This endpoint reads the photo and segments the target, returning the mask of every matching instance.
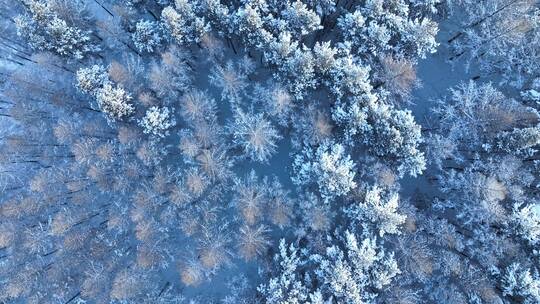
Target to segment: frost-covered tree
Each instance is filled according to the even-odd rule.
[[[254,101],[257,101],[261,103],[269,117],[273,118],[279,124],[285,126],[290,123],[290,118],[295,107],[295,99],[287,90],[280,85],[274,84],[267,87],[259,87],[255,89],[256,96]]]
[[[140,269],[127,269],[119,271],[114,278],[111,289],[110,294],[111,299],[122,301],[136,301],[139,299],[143,298],[145,293],[149,292],[153,288],[155,288],[155,283],[150,284],[146,284],[147,280],[151,279],[149,274]]]
[[[489,83],[480,85],[470,81],[451,90],[451,96],[435,110],[439,124],[428,141],[432,155],[438,165],[436,181],[441,192],[435,199],[435,204],[428,215],[447,218],[464,239],[455,249],[464,254],[461,263],[488,273],[482,280],[493,286],[502,286],[501,292],[492,292],[495,298],[518,302],[532,301],[527,293],[526,281],[533,281],[535,269],[522,268],[516,265],[529,265],[530,261],[537,259],[536,215],[534,211],[535,192],[530,189],[535,186],[536,167],[527,165],[536,153],[538,116],[537,111],[521,102],[505,96],[500,89]],[[485,295],[475,290],[478,297],[485,301]],[[438,298],[443,297],[444,293],[438,292]],[[450,264],[450,258],[443,258]]]
[[[143,133],[163,138],[169,134],[169,129],[176,125],[176,121],[172,115],[171,111],[166,107],[160,108],[155,106],[148,109],[144,117],[139,121],[139,125],[143,128]]]
[[[336,9],[336,2],[332,0],[307,0],[306,3],[316,11],[319,16],[324,16],[329,14],[335,11]]]
[[[270,222],[281,229],[290,226],[294,223],[295,218],[294,217],[295,212],[294,208],[296,201],[291,195],[290,191],[283,186],[275,175],[273,179],[266,179],[264,188],[268,199],[267,208],[268,206],[269,218]]]
[[[297,155],[293,161],[293,172],[294,170],[293,182],[299,185],[306,185],[312,183],[316,183],[322,197],[327,201],[347,194],[357,186],[355,179],[355,164],[347,153],[343,145],[336,143],[326,142],[319,146],[316,150],[306,147],[302,153]]]
[[[344,44],[353,49],[353,52],[360,54],[368,54],[375,57],[387,54],[398,54],[405,57],[422,58],[428,54],[434,52],[438,44],[435,39],[438,29],[437,24],[428,18],[419,19],[413,16],[412,4],[406,3],[410,1],[390,1],[370,0],[358,6],[353,12],[349,12],[339,17],[337,23],[344,40]]]
[[[336,130],[335,126],[331,119],[329,114],[322,110],[320,106],[314,105],[309,105],[302,115],[295,115],[292,120],[295,132],[293,135],[293,145],[296,145],[300,147],[305,144],[306,145],[315,146],[331,139]]]
[[[455,60],[461,57],[465,57],[468,64],[478,63],[481,69],[488,73],[503,73],[501,81],[521,89],[531,75],[535,77],[539,73],[538,59],[540,55],[537,48],[540,42],[539,19],[539,9],[536,1],[524,0],[509,1],[503,0],[493,0],[491,1],[451,1],[455,5],[453,12],[458,18],[462,25],[459,31],[449,40],[454,50],[454,55],[451,59]]]
[[[272,34],[268,30],[264,28],[264,19],[259,8],[252,4],[246,3],[245,5],[237,9],[232,17],[231,23],[238,31],[238,35],[245,35],[245,41],[259,48],[265,46],[272,41]],[[266,1],[262,1],[263,7]]]
[[[184,49],[172,45],[161,54],[161,61],[158,63],[152,63],[149,70],[149,73],[146,75],[150,83],[150,88],[156,93],[157,97],[162,98],[166,103],[170,103],[179,96],[189,89],[192,81],[191,68],[192,61],[191,54]]]
[[[502,278],[502,282],[503,294],[513,296],[518,298],[525,303],[529,304],[540,302],[540,279],[537,272],[532,274],[530,269],[523,268],[519,263],[512,263],[506,270]]]
[[[88,54],[98,52],[99,48],[91,36],[92,32],[83,30],[71,24],[68,24],[67,20],[61,19],[54,10],[54,1],[45,1],[25,0],[24,3],[28,10],[29,14],[20,15],[15,18],[15,22],[19,35],[27,39],[32,48],[44,51],[52,51],[59,55],[76,59],[82,59]]]
[[[97,90],[96,95],[96,100],[99,107],[104,112],[110,117],[114,119],[122,119],[130,115],[134,112],[134,107],[131,103],[132,98],[130,94],[123,89],[123,88],[119,86],[115,87],[109,83],[106,83],[103,87]]]
[[[176,0],[174,8],[170,6],[165,7],[161,13],[161,17],[164,27],[170,36],[179,43],[183,44],[193,42],[199,42],[204,34],[209,31],[209,27],[204,17],[196,14],[196,10],[199,3],[185,0]]]
[[[513,221],[515,224],[515,228],[516,232],[532,246],[538,246],[540,243],[540,205],[536,204],[530,204],[523,206],[515,205],[512,216]]]
[[[97,65],[93,65],[92,67],[79,69],[76,74],[77,80],[77,87],[83,92],[92,95],[96,100],[98,106],[109,118],[116,119],[121,119],[126,117],[133,113],[135,109],[131,102],[132,98],[130,94],[124,90],[124,88],[120,86],[115,86],[110,80],[108,75],[105,71],[103,66]]]
[[[503,131],[513,131],[514,128],[521,128],[539,120],[538,112],[534,109],[526,106],[512,99],[507,98],[503,93],[496,89],[493,85],[488,83],[479,85],[471,81],[468,83],[464,83],[450,90],[451,95],[448,100],[439,102],[439,107],[435,108],[435,113],[439,116],[441,128],[447,132],[447,137],[457,142],[463,142],[470,148],[477,148],[483,144],[492,144],[491,141]],[[502,138],[499,145],[504,149],[504,144]],[[506,140],[510,140],[511,134],[504,136]],[[463,126],[469,126],[464,129]]]
[[[320,25],[321,21],[317,13],[309,9],[307,5],[301,1],[296,1],[291,3],[287,3],[287,7],[282,11],[281,16],[287,25],[287,29],[295,34],[295,36],[307,35],[313,31],[322,28]]]
[[[317,267],[314,272],[320,282],[322,294],[335,301],[342,303],[354,304],[359,303],[371,303],[377,296],[377,291],[381,290],[384,286],[389,285],[394,277],[401,273],[392,253],[388,253],[382,248],[377,245],[375,238],[366,238],[359,244],[354,234],[346,231],[344,237],[344,249],[334,246],[327,248],[324,255],[315,255],[310,258],[317,263]]]
[[[263,284],[258,287],[258,291],[262,296],[266,303],[271,303],[275,304],[282,303],[305,303],[309,298],[309,289],[305,285],[302,278],[299,274],[300,269],[306,261],[301,258],[297,248],[293,244],[287,245],[284,239],[281,239],[279,246],[279,251],[274,258],[275,262],[278,266],[277,273],[275,277],[270,278],[267,284]]]
[[[263,225],[255,227],[244,225],[239,229],[238,242],[238,248],[241,256],[247,261],[252,259],[263,254],[270,244],[269,237],[267,236],[269,229]]]
[[[343,242],[326,248],[324,253],[311,255],[307,252],[301,252],[292,244],[287,246],[283,239],[280,243],[280,250],[274,259],[277,269],[268,282],[257,287],[259,292],[266,303],[348,303],[352,304],[373,302],[377,297],[378,291],[390,283],[393,278],[400,273],[393,255],[386,252],[376,244],[376,239],[367,238],[359,244],[354,234],[345,231]]]
[[[331,45],[329,41],[325,42],[316,42],[313,50],[313,54],[315,62],[315,66],[320,73],[325,76],[334,68],[337,60],[336,56],[339,51]]]
[[[76,74],[77,82],[77,88],[81,91],[87,94],[95,95],[98,89],[102,87],[107,83],[110,82],[107,72],[103,66],[99,65],[94,65],[88,68],[82,68],[78,70]]]
[[[214,67],[211,72],[209,76],[210,83],[215,86],[221,89],[221,96],[223,100],[228,100],[234,103],[239,102],[242,96],[243,91],[247,86],[247,78],[245,74],[236,67],[234,66],[233,62],[229,61],[224,67],[218,66]]]
[[[533,78],[529,86],[526,90],[521,91],[520,95],[526,102],[540,103],[540,78]]]
[[[131,53],[126,55],[119,61],[113,60],[108,67],[108,73],[111,80],[115,83],[123,86],[132,93],[138,93],[139,100],[144,104],[149,105],[155,103],[154,95],[146,90],[143,86],[144,78],[147,72],[144,60],[138,55]]]
[[[407,173],[413,176],[420,174],[425,168],[425,160],[423,152],[420,151],[418,146],[422,141],[420,126],[416,124],[410,111],[397,109],[389,105],[383,103],[372,96],[367,96],[364,101],[360,98],[353,99],[346,107],[339,105],[334,110],[333,116],[334,120],[345,127],[346,136],[354,147],[358,142],[366,145],[369,150],[374,154],[390,164],[397,169],[398,173],[402,176]]]
[[[231,203],[236,207],[240,214],[243,221],[249,225],[255,225],[263,216],[264,207],[267,200],[266,193],[262,185],[259,184],[257,176],[253,169],[244,179],[239,179],[235,180],[235,194]]]
[[[420,128],[414,121],[411,112],[398,110],[382,104],[370,104],[368,112],[367,124],[364,127],[363,133],[365,137],[364,143],[371,147],[375,154],[384,158],[389,158],[390,162],[396,163],[397,169],[400,174],[408,173],[413,176],[420,174],[425,168],[425,160],[422,152],[419,151],[418,146],[422,141],[420,132]]]
[[[533,148],[540,144],[540,129],[537,127],[529,127],[527,128],[519,129],[517,128],[512,131],[504,131],[498,134],[496,139],[495,144],[497,148],[505,151],[505,152],[518,154],[523,153],[527,155],[533,155],[537,150]]]
[[[135,27],[135,31],[132,35],[132,39],[134,44],[137,49],[141,52],[145,51],[151,53],[160,47],[162,39],[161,34],[161,30],[158,23],[146,20],[142,20],[137,23]]]
[[[244,155],[255,161],[262,162],[266,162],[276,152],[277,146],[277,141],[282,138],[273,126],[270,121],[267,120],[262,113],[257,114],[253,113],[245,112],[242,109],[238,108],[234,110],[234,120],[228,127],[229,132],[232,136],[232,141],[235,147],[242,149]]]
[[[426,301],[445,303],[496,303],[502,296],[501,278],[510,261],[520,263],[536,279],[537,224],[530,207],[537,201],[536,117],[528,107],[499,107],[496,112],[525,113],[488,136],[473,129],[480,139],[472,149],[466,135],[450,137],[443,123],[433,129],[431,154],[444,158],[429,178],[398,183],[403,175],[423,172],[420,130],[405,107],[415,96],[415,64],[436,48],[433,14],[446,12],[438,0],[341,1],[325,0],[156,0],[96,1],[72,0],[0,1],[3,14],[0,50],[0,221],[0,303],[203,303],[219,301],[226,303],[412,303]],[[102,44],[103,52],[55,49],[58,36],[77,46]],[[21,38],[42,43],[33,55],[16,35],[12,17],[23,12],[27,14],[19,18]],[[523,102],[534,104],[536,86],[532,83]],[[414,199],[398,201],[397,192],[401,186],[406,197],[417,187]],[[242,273],[256,269],[261,279],[246,281]],[[240,274],[224,285],[226,266]],[[514,291],[503,300],[518,302],[523,298]],[[91,99],[91,106],[81,103],[77,90]],[[215,295],[207,290],[220,285],[227,287]],[[277,252],[271,246],[283,238],[293,242],[282,241]],[[249,283],[264,281],[257,291]],[[455,124],[475,122],[461,117]],[[258,162],[245,167],[247,159]],[[292,174],[293,184],[284,181]],[[267,257],[277,253],[273,263]],[[83,9],[87,5],[93,19]]]
[[[339,98],[352,94],[353,96],[357,96],[371,93],[372,89],[370,81],[370,73],[371,69],[369,65],[359,64],[351,54],[347,52],[345,56],[342,56],[336,59],[334,65],[330,71],[331,79],[328,83],[329,89]]]
[[[302,218],[305,231],[301,231],[301,233],[307,233],[307,236],[312,235],[307,232],[313,232],[313,234],[320,232],[324,232],[328,231],[332,228],[333,224],[333,220],[335,213],[331,211],[331,206],[325,203],[317,197],[317,195],[313,193],[307,193],[299,198],[299,206],[301,210],[300,214]]]
[[[426,154],[427,162],[435,164],[438,168],[442,168],[443,162],[449,159],[454,159],[457,161],[462,161],[462,159],[457,151],[458,147],[458,143],[450,138],[441,136],[440,134],[430,134],[428,138],[426,138]]]
[[[191,123],[192,122],[203,121],[207,119],[212,119],[216,117],[217,109],[216,101],[210,96],[205,92],[194,90],[186,92],[181,98],[180,101],[180,113],[183,119]]]
[[[353,203],[344,210],[346,214],[350,219],[354,225],[360,225],[365,229],[376,232],[382,237],[386,234],[393,234],[400,233],[399,227],[405,222],[405,216],[398,213],[398,193],[383,193],[382,189],[376,186],[374,186],[366,191],[363,196],[363,200],[358,202]]]
[[[397,58],[390,56],[386,56],[381,59],[382,70],[378,76],[378,77],[381,82],[380,86],[389,91],[394,96],[398,98],[398,101],[407,101],[413,89],[418,85],[418,81],[416,77],[416,72],[413,63],[409,60]]]
[[[280,68],[283,76],[277,77],[283,80],[281,81],[287,84],[297,99],[302,99],[307,94],[308,90],[316,88],[317,82],[315,75],[315,63],[312,52],[306,48],[301,49],[296,49],[287,59]]]

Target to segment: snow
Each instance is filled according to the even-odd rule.
[[[123,163],[97,161],[94,156],[96,145],[102,143],[115,144],[119,126],[150,134],[150,138],[140,133],[132,142],[117,147],[119,160],[138,164],[136,148],[150,146],[166,152],[158,167],[146,164],[134,182],[134,192],[149,190],[152,194],[149,204],[132,193],[118,193],[105,187],[94,197],[95,201],[111,201],[113,206],[106,206],[106,212],[102,212],[101,205],[92,223],[100,221],[110,221],[106,214],[118,212],[112,208],[125,207],[123,217],[128,223],[128,233],[120,238],[104,239],[103,243],[121,243],[123,247],[109,253],[113,258],[121,261],[112,269],[113,277],[119,269],[139,269],[136,261],[126,258],[137,254],[139,246],[164,249],[161,264],[148,271],[153,284],[176,287],[182,295],[189,299],[199,298],[205,303],[232,295],[228,283],[242,275],[246,277],[253,293],[257,285],[268,282],[268,278],[280,275],[269,271],[275,268],[272,259],[280,242],[282,252],[286,243],[300,246],[302,258],[306,258],[311,250],[324,267],[313,271],[318,275],[324,292],[339,294],[342,288],[340,284],[361,284],[357,291],[369,288],[370,292],[354,295],[359,299],[363,297],[377,297],[376,293],[371,294],[371,290],[379,289],[386,285],[394,286],[392,278],[400,279],[398,267],[404,276],[411,275],[405,266],[401,266],[403,252],[398,252],[395,257],[390,251],[399,250],[397,243],[414,242],[415,250],[405,253],[414,255],[428,249],[434,252],[442,247],[445,255],[436,256],[438,263],[452,255],[459,255],[465,265],[472,265],[485,272],[487,267],[477,260],[494,253],[499,248],[483,248],[475,245],[490,241],[488,234],[485,239],[470,237],[475,233],[484,233],[459,223],[457,213],[468,214],[482,210],[485,218],[496,224],[497,217],[510,208],[509,199],[519,201],[523,192],[528,191],[533,181],[526,175],[517,183],[515,175],[505,172],[509,177],[503,178],[504,174],[482,175],[471,169],[463,179],[481,176],[471,189],[457,189],[467,193],[476,191],[484,198],[479,205],[470,206],[470,210],[449,210],[431,217],[437,208],[451,208],[453,202],[445,198],[440,181],[441,167],[430,163],[422,175],[411,177],[425,168],[424,160],[416,149],[420,138],[414,131],[420,132],[405,110],[410,110],[415,120],[422,128],[422,135],[424,139],[431,133],[436,132],[438,118],[432,111],[437,101],[444,101],[450,89],[461,83],[467,83],[471,80],[478,82],[497,81],[497,75],[486,76],[480,73],[476,65],[466,66],[462,59],[451,60],[451,51],[447,41],[461,29],[452,19],[443,20],[438,24],[439,28],[437,52],[433,54],[432,49],[436,44],[429,35],[421,36],[426,40],[416,41],[413,35],[408,38],[415,48],[413,62],[425,53],[425,59],[418,59],[416,73],[421,82],[421,86],[412,90],[410,103],[384,105],[385,94],[378,95],[371,91],[372,83],[371,75],[378,72],[376,63],[371,67],[363,66],[352,60],[352,56],[339,54],[340,58],[323,62],[330,67],[338,60],[347,65],[342,66],[338,76],[330,74],[331,68],[314,67],[309,54],[297,49],[290,54],[286,40],[283,54],[274,53],[265,57],[260,53],[265,45],[251,46],[249,53],[239,47],[241,39],[222,39],[225,45],[222,55],[210,54],[204,48],[203,34],[211,29],[203,19],[195,19],[195,15],[181,16],[172,6],[164,11],[169,15],[167,31],[177,39],[172,44],[189,44],[188,50],[194,57],[185,61],[182,47],[162,48],[157,51],[160,43],[167,44],[166,38],[162,40],[154,26],[158,23],[148,23],[152,28],[140,33],[141,44],[136,48],[146,51],[142,56],[124,45],[131,42],[131,35],[124,37],[126,41],[115,40],[114,32],[103,44],[122,46],[120,50],[105,48],[101,58],[87,61],[67,61],[64,65],[75,70],[54,80],[44,79],[51,82],[49,89],[54,93],[54,81],[75,82],[75,73],[80,74],[93,64],[101,64],[103,68],[96,67],[94,72],[98,71],[104,75],[87,79],[87,95],[65,92],[76,96],[75,105],[84,104],[97,100],[103,111],[112,113],[118,119],[109,123],[96,138],[86,139],[87,134],[100,127],[89,124],[94,115],[104,115],[91,109],[92,113],[81,112],[81,130],[73,130],[74,134],[82,138],[71,144],[81,146],[83,151],[76,151],[65,144],[48,143],[39,149],[53,146],[52,158],[59,157],[60,161],[51,165],[36,163],[46,169],[59,167],[67,175],[80,168],[82,180],[91,182],[90,187],[101,182],[98,177],[103,173],[106,177],[122,170]],[[250,223],[242,222],[241,214],[234,204],[236,179],[228,177],[243,179],[253,170],[258,176],[258,182],[267,188],[260,190],[268,202],[262,209],[259,224],[271,227],[268,237],[272,244],[268,250],[255,261],[246,261],[238,255],[229,255],[229,251],[237,251],[238,228]],[[370,273],[361,274],[367,277],[375,275],[380,277],[373,282],[363,278],[331,281],[340,275],[332,263],[343,265],[349,263],[342,248],[349,246],[348,250],[358,251],[356,238],[363,241],[361,245],[370,251],[372,261],[367,268],[381,268],[381,273],[374,274],[371,270],[362,270]],[[294,40],[302,34],[308,34],[319,29],[319,17],[308,11],[302,3],[298,1],[282,13],[294,19],[291,25],[286,22],[272,25],[281,30],[281,36]],[[28,60],[19,47],[9,48],[3,43],[0,47],[0,70],[8,76],[19,70],[32,69],[34,63]],[[181,100],[189,89],[203,91],[205,97],[215,100],[216,114],[210,101],[204,113],[199,117],[186,118]],[[227,152],[225,161],[217,167],[220,171],[214,176],[204,172],[201,159],[196,157],[200,151],[220,153],[222,149]],[[42,134],[48,134],[60,119],[70,111],[57,110],[58,104],[49,104],[36,117],[44,120]],[[204,278],[196,287],[181,283],[180,270],[191,262],[204,268]],[[89,1],[90,11],[98,21],[110,20],[114,11],[109,3]],[[178,146],[181,138],[199,135],[208,141],[193,147],[193,155],[182,154]],[[374,51],[384,53],[382,48],[394,48],[398,53],[403,51],[397,46],[390,46],[383,27],[378,34],[374,28],[369,30],[381,40],[371,41]],[[330,32],[327,43],[315,45],[315,54],[333,57],[340,52],[331,48],[339,38]],[[254,84],[263,86],[269,92],[275,89],[290,91],[279,95],[285,105],[267,104],[268,93],[261,94]],[[156,234],[163,238],[151,244],[145,242],[138,231],[153,225],[159,228]],[[320,231],[311,231],[305,222],[310,220],[307,212],[316,209],[322,213]],[[170,202],[168,192],[171,185],[180,187],[186,194],[186,206],[177,207],[185,202]],[[63,219],[65,209],[72,207],[67,199],[60,205],[46,210],[54,220]],[[313,77],[317,73],[324,74],[334,86],[323,88],[327,83],[313,93],[308,89],[317,83]],[[313,113],[324,114],[327,119],[318,121],[322,130],[305,130]],[[198,232],[193,236],[185,232],[180,225],[185,218],[196,221]],[[6,134],[13,133],[16,125],[10,118],[0,117],[0,127]],[[437,281],[445,270],[432,265],[430,253],[423,265],[428,269],[439,272],[433,279],[434,285],[442,283]],[[216,246],[218,255],[217,261],[207,259],[201,258],[204,252],[203,246]],[[111,74],[110,68],[107,76],[106,65],[116,61],[121,68],[125,68],[125,75],[120,71],[115,79]],[[420,32],[433,30],[433,26],[419,19],[410,24]],[[365,267],[364,261],[369,255],[356,254],[352,269]],[[409,153],[416,157],[415,168],[404,168],[402,158],[407,158]],[[265,29],[244,28],[241,38],[262,33]],[[307,276],[299,286],[302,293],[309,293],[310,280]],[[71,213],[80,209],[86,212],[94,212],[91,204],[74,208]],[[167,180],[161,191],[153,189],[159,181],[159,176]],[[532,89],[527,92],[531,99],[540,99],[538,91]],[[41,224],[48,221],[37,215],[28,218]],[[431,243],[424,248],[423,238],[434,238],[437,245]],[[54,260],[59,253],[54,252],[44,257],[45,261]],[[507,90],[507,96],[516,98],[520,95],[514,90]],[[353,105],[348,104],[347,95],[357,95]],[[380,115],[371,114],[376,122],[367,122],[370,109]],[[494,266],[501,274],[503,266],[493,264],[489,270],[495,273]],[[311,270],[302,269],[296,270],[299,278]],[[31,170],[27,177],[21,175],[21,180],[32,179],[35,173]],[[374,260],[388,268],[384,274],[380,265],[372,265]],[[136,16],[152,19],[147,11]],[[144,39],[154,39],[153,44],[144,46]],[[298,219],[292,227],[288,225],[294,215]],[[178,5],[191,5],[190,1],[177,1]],[[536,203],[533,209],[540,215],[540,204]],[[444,293],[440,290],[429,290],[429,294]],[[79,163],[72,165],[71,153]],[[422,152],[426,150],[425,142],[419,145]],[[297,111],[298,115],[291,118],[287,114]],[[487,150],[474,152],[483,157]],[[312,297],[323,298],[318,290]],[[104,120],[94,119],[96,124],[104,124]],[[89,159],[82,159],[76,152],[84,154]],[[0,248],[0,267],[3,251],[7,248]],[[441,284],[454,284],[454,278]],[[139,20],[135,20],[140,26],[140,31],[145,30]],[[311,37],[301,42],[310,45]],[[446,248],[440,243],[447,242],[452,244]],[[201,130],[209,133],[191,135]],[[55,239],[50,244],[63,245]],[[53,109],[50,121],[46,114]],[[454,171],[451,163],[445,170]],[[456,172],[466,171],[465,169],[458,166]],[[380,185],[371,187],[374,179]],[[396,171],[406,171],[411,170],[410,175]],[[42,179],[50,171],[43,170]],[[283,83],[276,86],[276,77]],[[49,185],[43,182],[44,193]],[[9,204],[2,197],[0,204]],[[104,179],[105,183],[112,182],[112,178]],[[135,62],[147,68],[143,71]],[[0,284],[5,279],[0,272]],[[43,279],[44,288],[50,282]],[[65,184],[69,186],[72,181],[66,179]],[[365,39],[361,32],[357,34],[361,39]],[[444,237],[432,236],[440,232]],[[343,299],[351,295],[341,293]],[[336,84],[336,79],[347,83]],[[359,125],[353,128],[352,120]],[[76,191],[70,190],[70,195],[75,195]],[[345,223],[355,223],[345,228]],[[55,235],[61,242],[63,236]],[[346,239],[350,244],[340,244]],[[422,240],[415,240],[422,233]],[[475,250],[487,250],[486,254]],[[452,230],[446,235],[444,229]],[[376,5],[382,1],[371,1]],[[534,167],[527,162],[524,166]],[[80,119],[76,116],[65,118]],[[222,260],[223,264],[213,265]],[[31,286],[30,291],[39,287]],[[416,215],[414,208],[420,209]],[[174,210],[167,215],[166,210]],[[382,252],[382,257],[374,250]],[[337,96],[343,99],[336,102]],[[490,163],[483,166],[496,166]],[[358,42],[357,49],[363,45]],[[288,109],[291,102],[293,110]],[[361,19],[353,22],[365,22]],[[296,172],[298,176],[290,178]],[[0,181],[6,179],[0,175]],[[200,180],[191,179],[200,176]],[[349,264],[343,268],[352,268]],[[41,106],[41,99],[36,105]],[[330,226],[333,231],[326,231]],[[277,107],[282,105],[286,110]],[[257,13],[255,9],[249,13]],[[132,61],[128,60],[128,52]],[[357,19],[363,18],[358,14]],[[263,66],[263,62],[270,66]],[[361,204],[353,208],[354,204]],[[380,237],[375,238],[374,233]],[[60,181],[65,182],[55,175]]]

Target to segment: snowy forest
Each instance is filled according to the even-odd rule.
[[[430,304],[540,304],[540,2],[536,0],[0,0],[0,304]]]

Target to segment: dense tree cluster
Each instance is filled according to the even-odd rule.
[[[419,303],[491,304],[540,303],[540,161],[537,150],[540,144],[539,3],[529,0],[82,0],[2,0],[0,56],[0,303],[143,303],[310,304]]]

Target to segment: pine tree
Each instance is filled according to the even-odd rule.
[[[400,234],[400,227],[405,221],[405,216],[400,214],[397,212],[398,204],[398,197],[397,193],[383,193],[382,189],[377,186],[374,186],[366,191],[364,195],[363,201],[349,205],[344,211],[351,220],[353,225],[362,226],[364,230],[373,231],[378,233],[380,237],[384,237],[385,234]]]
[[[15,18],[15,23],[17,27],[18,35],[25,37],[33,49],[42,50],[55,52],[59,55],[80,60],[84,58],[87,54],[94,53],[100,50],[91,37],[91,31],[85,31],[68,24],[66,20],[62,19],[54,12],[53,8],[52,1],[47,1],[43,2],[32,0],[24,0],[29,11],[30,15],[20,15]]]
[[[354,180],[355,176],[355,163],[351,160],[350,155],[346,154],[345,147],[337,143],[326,142],[321,145],[315,150],[306,147],[303,152],[295,157],[293,163],[294,176],[293,177],[293,182],[299,185],[306,185],[312,183],[317,183],[320,194],[326,202],[338,197],[347,194],[357,186]]]
[[[132,35],[132,39],[138,51],[142,52],[145,51],[151,53],[155,51],[160,47],[162,39],[161,34],[161,30],[156,22],[153,22],[145,20],[140,20],[136,25],[135,31]]]
[[[144,133],[163,138],[169,134],[169,129],[175,126],[176,122],[170,111],[167,107],[159,108],[154,106],[148,109],[145,116],[139,121],[139,125],[143,128]]]

